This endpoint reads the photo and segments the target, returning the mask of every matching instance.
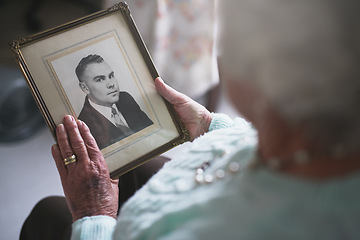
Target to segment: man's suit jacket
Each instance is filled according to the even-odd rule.
[[[87,97],[86,96],[83,108],[78,117],[81,120],[87,124],[99,147],[101,149],[126,137],[128,137],[122,131],[113,124],[105,117],[91,106]],[[119,101],[115,103],[118,109],[124,117],[129,127],[134,133],[149,126],[153,124],[153,123],[144,112],[143,112],[130,94],[126,92],[119,92]]]

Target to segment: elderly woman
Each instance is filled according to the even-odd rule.
[[[58,144],[53,146],[52,153],[59,171],[68,205],[73,218],[72,239],[360,239],[360,193],[358,189],[360,185],[360,112],[358,108],[360,101],[360,16],[357,12],[360,6],[359,1],[311,0],[292,1],[272,0],[226,0],[221,3],[224,12],[222,30],[221,69],[231,100],[240,112],[252,125],[242,119],[230,120],[227,116],[209,113],[206,109],[164,84],[161,79],[156,79],[155,84],[160,94],[172,103],[195,140],[189,150],[169,162],[130,199],[125,203],[117,217],[117,183],[111,180],[103,158],[85,124],[67,115],[57,129]],[[78,161],[65,167],[63,159],[75,153]]]

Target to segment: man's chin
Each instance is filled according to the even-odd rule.
[[[112,96],[111,97],[111,102],[113,103],[117,103],[115,102],[119,101],[119,93],[117,93]]]

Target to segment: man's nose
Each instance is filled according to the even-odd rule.
[[[106,82],[106,86],[109,88],[113,88],[115,84],[114,80],[112,79],[107,78]]]

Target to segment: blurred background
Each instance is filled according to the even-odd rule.
[[[68,22],[99,10],[108,5],[109,1],[105,4],[100,0],[0,0],[0,115],[0,212],[0,225],[1,239],[18,239],[22,224],[35,204],[41,199],[50,195],[63,195],[60,180],[50,152],[51,145],[54,144],[54,140],[40,113],[14,57],[8,46],[9,42]],[[238,115],[232,107],[222,89],[218,84],[218,92],[212,100],[212,111],[223,112],[233,117]],[[184,144],[164,154],[170,157],[174,156],[188,145]],[[143,1],[133,1],[139,3]],[[213,82],[210,87],[214,87]]]
[[[53,138],[40,113],[13,55],[8,46],[9,41],[19,39],[40,31],[59,25],[83,16],[93,11],[100,9],[100,2],[87,0],[82,1],[58,0],[0,0],[0,7],[0,126],[0,212],[0,225],[1,239],[18,239],[22,224],[34,205],[41,199],[50,195],[63,195],[60,180],[54,163],[51,157],[50,148],[54,142]]]

